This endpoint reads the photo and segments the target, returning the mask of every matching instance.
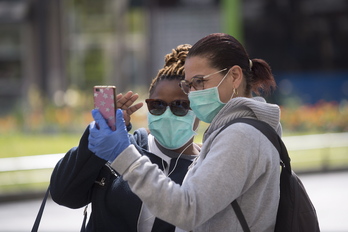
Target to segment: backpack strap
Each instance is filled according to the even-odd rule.
[[[248,124],[254,127],[264,134],[274,146],[278,151],[280,158],[281,162],[281,166],[288,172],[291,174],[292,170],[290,162],[291,160],[289,156],[286,148],[281,138],[280,137],[272,127],[267,123],[256,119],[248,118],[236,118],[224,125],[215,136],[215,137],[225,129],[232,124],[240,122]]]
[[[278,151],[280,157],[282,169],[283,170],[285,169],[291,176],[292,171],[290,163],[290,158],[288,154],[287,150],[283,142],[280,137],[272,127],[268,124],[262,121],[256,119],[248,118],[238,118],[229,122],[223,126],[215,136],[214,138],[226,128],[234,123],[238,123],[239,122],[248,124],[254,127],[264,134],[274,146]],[[239,205],[235,199],[231,204],[242,227],[244,232],[250,232],[248,225]]]
[[[235,200],[231,203],[233,208],[240,223],[244,232],[250,232],[250,230],[247,223],[245,218],[237,201]]]

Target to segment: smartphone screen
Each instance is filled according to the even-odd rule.
[[[116,117],[115,113],[116,107],[116,87],[114,86],[94,86],[94,108],[99,109],[100,112],[106,121],[109,126],[112,130],[116,130]]]

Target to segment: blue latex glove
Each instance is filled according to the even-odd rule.
[[[122,110],[118,109],[116,112],[116,130],[112,131],[110,127],[107,124],[105,120],[98,109],[92,110],[92,115],[95,121],[90,124],[89,132],[90,132],[88,139],[89,140],[88,145],[89,150],[99,157],[107,161],[112,161],[124,150],[130,145],[128,134],[123,116]]]

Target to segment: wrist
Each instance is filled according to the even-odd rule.
[[[133,144],[130,144],[127,148],[120,153],[111,164],[111,165],[116,171],[122,175],[126,172],[131,165],[142,156]]]
[[[132,128],[132,125],[130,121],[129,123],[126,127],[128,133]]]

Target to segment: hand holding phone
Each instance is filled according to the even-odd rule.
[[[109,127],[101,114],[99,110],[93,109],[92,114],[94,121],[90,125],[89,129],[88,146],[89,150],[93,152],[97,156],[107,161],[111,162],[125,149],[131,144],[129,139],[127,130],[124,123],[122,110],[118,108],[116,115],[117,125],[117,129],[111,133]],[[99,124],[99,128],[97,127],[97,123]]]
[[[106,121],[109,127],[114,131],[116,130],[116,117],[115,113],[116,109],[116,97],[115,95],[116,91],[116,87],[114,86],[94,86],[94,108],[99,110],[101,114]]]

